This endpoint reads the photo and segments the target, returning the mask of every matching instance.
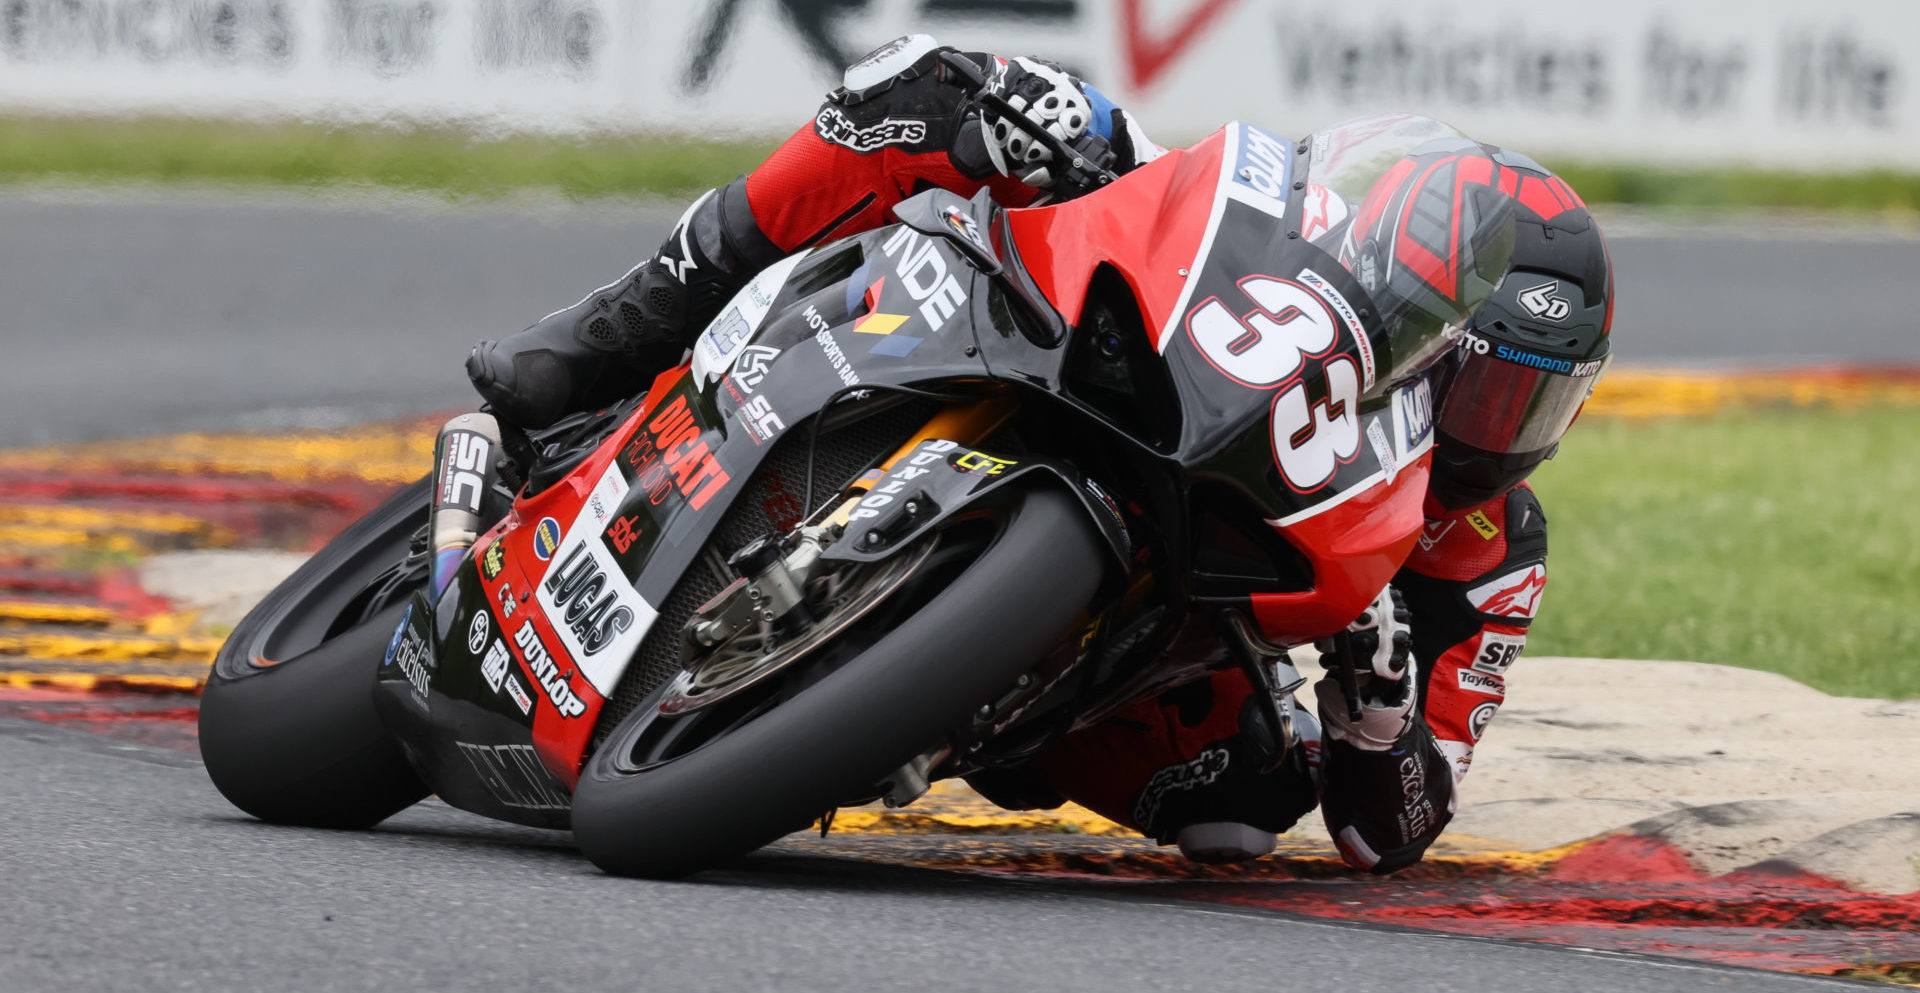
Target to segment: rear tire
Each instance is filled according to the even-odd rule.
[[[365,828],[426,797],[428,791],[378,717],[373,702],[374,681],[410,590],[393,584],[371,603],[367,593],[407,557],[410,538],[427,516],[428,483],[424,480],[404,489],[325,546],[245,617],[220,649],[206,687],[199,714],[199,744],[207,772],[220,792],[239,809],[268,822],[328,828]]]
[[[1036,489],[1017,504],[995,539],[945,588],[868,648],[799,693],[682,756],[638,771],[621,760],[632,751],[645,722],[656,718],[651,699],[620,723],[586,763],[574,798],[573,831],[583,853],[610,874],[678,878],[763,847],[848,798],[869,795],[877,782],[966,723],[977,707],[994,699],[1053,648],[1083,614],[1102,577],[1105,559],[1083,508],[1054,489]]]

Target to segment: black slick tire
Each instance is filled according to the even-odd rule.
[[[269,822],[328,828],[365,828],[424,798],[428,791],[376,714],[371,688],[405,601],[388,604],[363,621],[335,632],[340,617],[364,585],[405,556],[409,536],[425,518],[426,486],[408,486],[324,547],[243,619],[218,654],[201,703],[198,730],[201,753],[209,776],[224,797],[248,814]]]
[[[646,707],[627,718],[587,762],[574,798],[573,829],[581,851],[603,870],[620,875],[675,879],[753,851],[814,818],[836,801],[858,795],[966,721],[978,706],[995,698],[1059,641],[1084,612],[1102,577],[1104,555],[1083,510],[1070,497],[1049,487],[1026,493],[995,540],[946,589],[844,666],[750,722],[678,758],[638,773],[623,769],[616,758],[623,731],[645,715]]]

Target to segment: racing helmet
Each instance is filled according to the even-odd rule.
[[[1609,362],[1612,282],[1608,253],[1600,229],[1583,202],[1566,183],[1523,155],[1501,150],[1493,158],[1517,177],[1513,198],[1518,207],[1510,268],[1490,297],[1472,315],[1454,347],[1437,366],[1434,383],[1436,429],[1430,493],[1444,510],[1460,512],[1488,501],[1516,485],[1553,454]]]
[[[1446,129],[1393,162],[1368,189],[1339,243],[1338,257],[1380,309],[1386,334],[1378,386],[1383,389],[1408,380],[1429,369],[1459,337],[1461,326],[1492,294],[1509,267],[1515,235],[1516,208],[1510,193],[1517,180],[1495,157],[1496,150]],[[1446,127],[1422,118],[1389,117],[1395,136],[1426,126]],[[1372,123],[1364,120],[1337,127],[1332,135]]]

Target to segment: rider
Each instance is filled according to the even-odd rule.
[[[1047,806],[1067,797],[1204,860],[1227,861],[1264,854],[1317,800],[1331,835],[1349,865],[1384,874],[1418,861],[1452,815],[1455,789],[1505,696],[1507,672],[1522,651],[1546,581],[1546,519],[1526,477],[1554,452],[1610,357],[1611,273],[1604,241],[1591,214],[1566,184],[1526,158],[1502,151],[1494,158],[1516,171],[1517,237],[1507,277],[1475,314],[1435,373],[1436,435],[1423,533],[1390,586],[1349,628],[1361,667],[1362,720],[1352,722],[1338,680],[1318,680],[1319,722],[1296,706],[1292,719],[1306,745],[1275,771],[1259,771],[1265,736],[1248,680],[1238,671],[1222,672],[1133,705],[1052,747],[1020,774],[972,778],[977,790],[1014,806]]]
[[[1246,679],[1225,672],[1142,702],[1060,743],[1018,772],[973,776],[983,795],[1009,806],[1050,806],[1071,798],[1200,858],[1256,857],[1317,802],[1346,861],[1382,873],[1416,862],[1452,814],[1455,785],[1504,695],[1504,674],[1520,651],[1545,579],[1545,519],[1524,479],[1553,449],[1605,362],[1611,290],[1604,246],[1590,215],[1566,185],[1526,158],[1502,152],[1521,209],[1512,272],[1480,310],[1437,374],[1436,437],[1425,530],[1395,583],[1353,625],[1352,650],[1363,662],[1361,721],[1351,722],[1341,685],[1329,676],[1316,685],[1325,736],[1311,716],[1294,708],[1306,747],[1270,773],[1248,758],[1262,746]],[[1025,206],[1075,195],[1046,150],[953,84],[933,39],[917,34],[891,42],[854,64],[814,117],[751,174],[700,197],[681,217],[655,255],[617,281],[501,342],[480,342],[468,358],[468,373],[497,416],[520,428],[541,428],[566,413],[617,400],[680,359],[701,327],[758,271],[799,249],[885,224],[895,203],[935,186],[968,195],[985,186],[1002,205]],[[1163,154],[1126,113],[1093,88],[1044,61],[967,53],[990,72],[990,91],[1076,149],[1107,143],[1122,174]]]
[[[934,186],[970,194],[984,186],[1004,206],[1026,206],[1046,201],[1055,182],[1047,150],[1003,121],[993,120],[955,84],[931,37],[916,34],[884,45],[851,66],[816,114],[751,174],[701,196],[686,210],[654,256],[579,302],[498,343],[480,342],[467,359],[467,373],[498,418],[524,428],[544,427],[565,414],[621,399],[662,370],[676,364],[697,333],[755,273],[801,249],[889,223],[892,206]],[[968,53],[973,62],[989,65],[994,90],[1064,140],[1094,135],[1109,143],[1122,174],[1162,154],[1125,112],[1095,90],[1043,61]]]

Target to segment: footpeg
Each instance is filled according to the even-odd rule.
[[[948,748],[942,747],[916,757],[896,770],[885,784],[886,790],[882,799],[887,808],[896,808],[907,806],[926,794],[931,788],[930,770],[949,754]]]

